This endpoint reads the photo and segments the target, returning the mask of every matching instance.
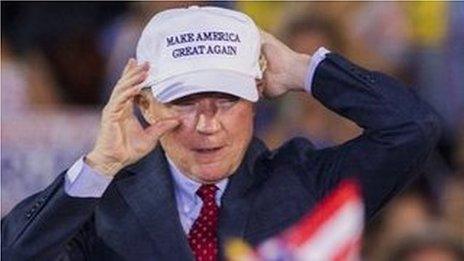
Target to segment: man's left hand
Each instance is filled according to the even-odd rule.
[[[261,31],[261,51],[266,61],[266,68],[264,72],[262,81],[258,82],[258,87],[265,97],[270,98],[280,96],[289,91],[303,91],[304,89],[308,67],[311,58],[309,55],[298,53],[292,50],[272,35],[264,31]]]

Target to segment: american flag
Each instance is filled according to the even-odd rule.
[[[238,261],[248,261],[269,260],[276,261],[285,260],[344,261],[361,260],[360,255],[361,240],[364,223],[364,207],[357,182],[354,180],[347,180],[342,182],[309,213],[305,216],[297,223],[279,235],[267,240],[254,249],[251,249],[247,244],[242,241],[234,240],[228,246],[226,253],[229,260]]]

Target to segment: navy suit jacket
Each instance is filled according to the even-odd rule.
[[[339,114],[352,120],[365,129],[362,135],[340,146],[317,150],[304,138],[294,138],[275,151],[270,151],[259,139],[253,139],[239,168],[231,177],[223,196],[220,210],[219,235],[222,257],[224,241],[232,237],[240,237],[255,245],[287,228],[314,207],[316,203],[344,178],[355,177],[361,183],[366,209],[366,218],[370,219],[381,207],[410,182],[434,146],[439,134],[439,122],[435,113],[410,90],[397,81],[383,74],[365,70],[336,54],[328,54],[318,67],[313,78],[312,93],[322,104]],[[173,184],[162,148],[159,147],[135,164],[123,169],[112,182],[101,198],[72,198],[64,192],[64,172],[49,187],[19,203],[2,221],[2,260],[147,260],[193,260],[185,234],[181,226],[174,196]]]

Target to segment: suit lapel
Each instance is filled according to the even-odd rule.
[[[193,260],[193,256],[189,246],[188,241],[180,222],[174,192],[173,183],[164,153],[160,146],[151,153],[137,163],[125,169],[124,175],[118,175],[117,188],[142,224],[154,242],[154,248],[159,260]],[[221,246],[229,239],[235,237],[243,238],[253,196],[251,187],[259,176],[255,164],[257,158],[267,150],[263,143],[257,139],[253,139],[241,164],[236,172],[230,178],[229,183],[222,198],[218,234]],[[223,249],[220,249],[220,254],[223,258]]]
[[[117,187],[154,242],[154,246],[155,252],[160,260],[164,260],[167,258],[175,260],[193,260],[186,236],[181,225],[175,199],[173,185],[164,154],[160,146],[151,153],[134,165],[130,166],[126,170],[130,176],[121,179],[117,183]]]
[[[254,139],[251,143],[242,163],[236,172],[230,177],[228,185],[222,198],[220,213],[219,228],[219,239],[222,246],[231,238],[244,238],[244,234],[252,201],[253,201],[253,191],[251,188],[255,181],[259,178],[256,169],[256,159],[267,150],[263,143],[257,139]],[[221,255],[222,257],[225,249],[221,249]]]

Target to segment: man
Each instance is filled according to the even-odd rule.
[[[230,237],[240,237],[255,245],[288,227],[308,211],[341,180],[347,177],[356,177],[362,185],[368,219],[409,182],[434,145],[438,134],[438,124],[435,114],[411,92],[401,84],[387,76],[360,68],[340,56],[321,48],[312,57],[294,52],[266,32],[261,34],[249,17],[235,11],[209,7],[192,7],[187,9],[173,9],[158,14],[149,23],[142,34],[137,49],[138,62],[130,59],[103,112],[100,131],[94,149],[61,175],[45,190],[24,200],[2,221],[2,256],[7,260],[40,259],[145,260],[213,260],[223,257],[223,244]],[[253,129],[254,104],[258,99],[260,90],[265,97],[277,97],[291,91],[309,92],[328,108],[354,121],[365,129],[364,134],[344,145],[322,150],[314,150],[310,142],[300,138],[291,140],[276,151],[268,151],[263,143],[252,137]],[[150,127],[143,129],[132,113],[134,100]],[[259,52],[264,54],[268,65],[262,76],[259,65]]]

